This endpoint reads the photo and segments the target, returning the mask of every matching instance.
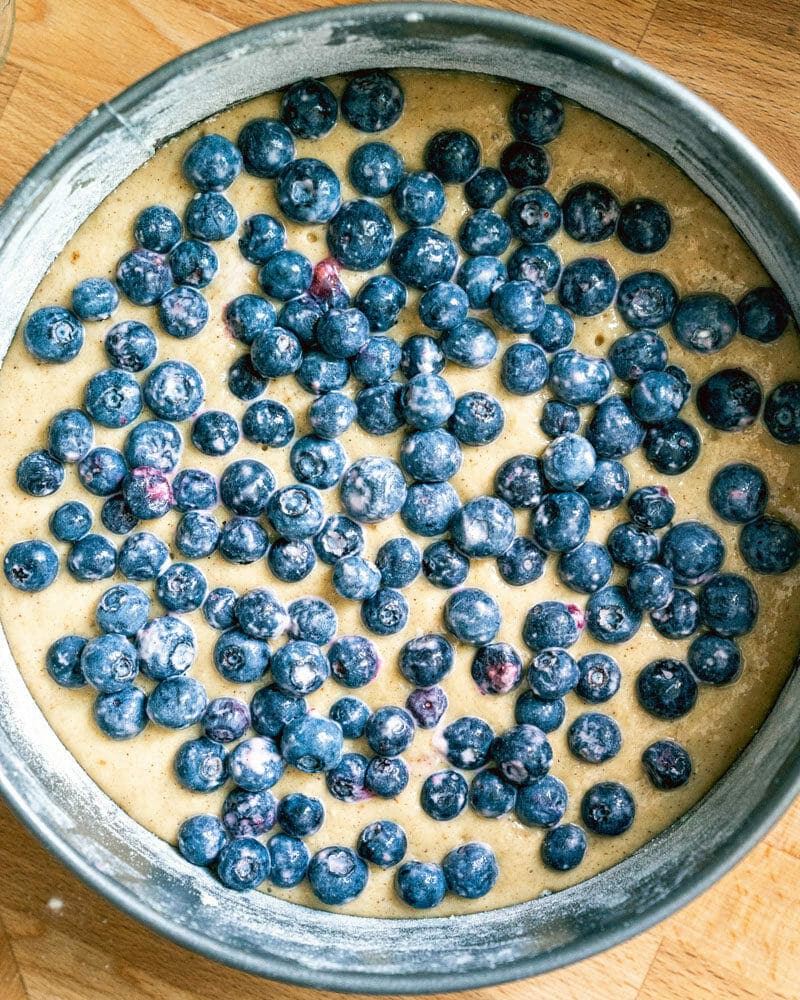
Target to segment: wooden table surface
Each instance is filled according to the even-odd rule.
[[[631,1000],[800,998],[800,801],[766,839],[710,891],[668,921],[605,954],[535,980],[463,994],[475,1000],[532,1000],[556,996],[563,1000]],[[0,896],[0,1000],[230,1000],[280,997],[289,1000],[323,1000],[337,995],[290,988],[226,969],[166,942],[115,910],[67,872],[0,805],[0,861],[4,874]],[[67,129],[98,104],[165,61],[219,35],[269,17],[327,5],[312,0],[18,0],[17,25],[9,60],[0,73],[0,197],[4,197],[36,160]],[[581,0],[503,0],[498,6],[552,18],[636,53],[704,95],[757,143],[797,187],[800,182],[800,0],[610,0],[591,4]]]

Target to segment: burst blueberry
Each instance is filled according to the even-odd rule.
[[[436,685],[426,688],[416,688],[409,693],[406,702],[406,707],[419,727],[428,729],[435,728],[443,716],[447,708],[448,702],[447,696],[440,686]]]
[[[122,482],[122,495],[130,510],[136,518],[147,520],[158,519],[170,511],[174,505],[174,499],[169,481],[163,473],[150,467],[139,467],[131,470]]]

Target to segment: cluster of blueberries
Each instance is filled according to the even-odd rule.
[[[377,636],[398,633],[409,621],[403,589],[419,576],[450,592],[442,613],[447,634],[476,647],[471,676],[483,694],[505,694],[520,686],[525,668],[517,650],[496,639],[502,614],[494,596],[465,584],[472,559],[494,558],[503,581],[517,587],[538,580],[550,555],[564,584],[588,598],[585,609],[551,600],[530,608],[521,637],[533,654],[511,729],[498,734],[480,717],[455,719],[437,739],[452,768],[428,775],[421,789],[421,807],[436,820],[449,820],[467,808],[545,828],[542,860],[556,871],[575,868],[587,850],[583,828],[561,822],[567,807],[566,787],[548,772],[553,754],[546,735],[564,722],[567,692],[592,705],[609,700],[620,687],[620,666],[606,653],[569,654],[584,628],[600,643],[621,644],[636,634],[645,613],[665,638],[694,638],[686,662],[664,658],[647,665],[636,682],[641,705],[659,719],[679,719],[696,703],[698,685],[731,682],[742,665],[736,638],[753,628],[759,604],[750,581],[721,569],[725,548],[715,529],[695,521],[674,523],[675,505],[664,486],[634,490],[621,459],[641,447],[658,473],[677,476],[697,460],[701,436],[680,414],[692,387],[656,329],[670,324],[676,341],[696,353],[718,352],[738,333],[766,344],[785,332],[790,310],[777,288],[756,288],[735,304],[716,292],[679,297],[667,276],[638,270],[620,282],[605,258],[584,256],[565,266],[547,242],[561,227],[576,241],[594,245],[615,236],[634,254],[657,253],[670,239],[670,213],[650,198],[621,203],[600,183],[579,183],[559,204],[544,186],[552,168],[546,146],[563,127],[563,105],[548,89],[526,88],[513,100],[509,120],[516,139],[501,154],[499,168],[481,165],[477,140],[459,129],[437,133],[425,148],[423,171],[406,172],[401,155],[387,142],[366,142],[350,158],[349,181],[362,198],[342,203],[340,179],[322,160],[295,156],[294,138],[319,139],[342,117],[360,132],[379,133],[399,120],[405,99],[395,78],[378,70],[350,78],[339,101],[322,81],[304,80],[285,91],[279,119],[254,119],[233,142],[214,133],[197,140],[184,158],[183,173],[197,190],[182,221],[164,205],[142,211],[133,229],[138,246],[121,257],[115,280],[89,278],[74,288],[71,309],[51,305],[31,314],[23,340],[36,360],[62,364],[79,354],[86,323],[111,318],[123,295],[137,306],[156,306],[162,333],[181,340],[199,334],[211,316],[203,292],[219,269],[213,244],[237,233],[242,257],[257,267],[263,295],[239,295],[224,308],[229,333],[247,348],[227,373],[230,393],[249,404],[240,423],[226,411],[201,410],[206,388],[199,370],[181,359],[156,362],[158,337],[139,320],[113,324],[103,341],[111,368],[92,376],[81,408],[59,412],[49,426],[48,446],[23,458],[16,473],[20,488],[38,498],[58,491],[70,462],[87,492],[105,498],[100,519],[108,532],[125,537],[119,549],[92,528],[91,510],[75,499],[56,508],[49,522],[53,537],[70,545],[66,568],[78,580],[152,581],[166,616],[150,618],[151,600],[134,582],[112,586],[97,605],[98,638],[65,636],[48,652],[47,669],[62,686],[96,688],[96,722],[112,739],[135,737],[149,721],[172,729],[200,725],[203,735],[182,745],[174,764],[179,782],[205,793],[234,781],[219,818],[197,815],[181,827],[179,849],[193,863],[212,866],[231,888],[308,883],[323,903],[343,904],[364,889],[368,862],[385,867],[401,864],[408,845],[399,825],[383,820],[362,830],[356,851],[335,845],[310,856],[302,838],[320,829],[325,814],[320,800],[292,793],[277,801],[269,790],[290,767],[324,774],[330,795],[344,802],[400,794],[410,777],[402,756],[418,727],[436,728],[448,707],[441,681],[453,667],[453,646],[443,633],[415,637],[403,646],[399,669],[413,687],[404,706],[371,710],[355,696],[340,698],[325,718],[309,711],[304,699],[330,678],[351,689],[369,684],[379,669],[378,651],[366,636],[338,636],[336,611],[319,598],[304,597],[285,608],[270,590],[211,589],[193,561],[170,562],[168,545],[139,524],[181,511],[173,546],[188,561],[217,554],[234,565],[265,559],[274,578],[294,583],[307,577],[318,560],[331,566],[336,593],[361,604],[363,626]],[[497,333],[469,311],[490,311],[496,325],[519,336],[500,358],[501,384],[516,397],[549,390],[540,425],[551,440],[541,456],[517,455],[497,469],[493,494],[462,502],[448,481],[461,469],[463,448],[492,444],[505,426],[501,402],[482,390],[456,397],[443,373],[447,364],[484,369],[499,352]],[[757,573],[786,572],[800,560],[800,536],[792,525],[766,514],[767,484],[759,469],[740,463],[720,470],[710,487],[711,506],[721,518],[741,525],[740,550]],[[695,391],[700,416],[713,428],[739,432],[759,417],[782,443],[800,443],[800,382],[785,382],[766,397],[752,374],[731,368],[714,372]],[[397,869],[396,891],[412,907],[436,906],[447,890],[472,899],[490,891],[498,864],[486,845],[466,844],[435,865],[408,860]],[[272,180],[279,209],[293,223],[326,225],[329,258],[316,264],[287,246],[284,222],[264,213],[240,221],[224,192],[242,172]],[[220,631],[213,662],[223,678],[239,684],[273,678],[247,705],[234,698],[212,699],[188,672],[197,654],[193,629],[179,615],[201,609],[209,626]],[[248,458],[232,461],[220,476],[180,466],[186,420],[193,446],[205,456],[226,456],[244,439],[261,447],[287,447],[295,483],[279,488],[267,464]],[[619,782],[599,782],[585,794],[580,811],[586,828],[600,835],[622,834],[634,820],[634,797]],[[38,539],[13,545],[3,560],[6,578],[20,590],[43,590],[58,574],[58,558],[51,544]],[[600,764],[619,753],[622,736],[612,717],[590,710],[570,725],[567,745],[583,761]],[[605,359],[571,349],[575,316],[595,316],[614,304],[631,332],[615,341]],[[642,762],[655,788],[678,788],[692,773],[688,752],[670,739],[645,749]],[[406,428],[398,459],[373,454],[350,463],[339,439],[353,422],[376,437]],[[292,411],[264,394],[270,380],[291,375],[313,398],[307,411],[312,433],[297,438]],[[399,514],[410,533],[432,540],[422,551],[408,536],[389,540],[371,561],[365,558],[363,527]],[[437,228],[451,184],[460,184],[471,209],[455,240]],[[591,511],[619,507],[626,499],[630,520],[614,528],[605,545],[587,540]],[[428,331],[398,343],[387,334],[406,305],[408,288],[419,291],[418,315]],[[339,270],[370,271],[388,262],[389,272],[370,277],[350,301]],[[121,451],[94,444],[94,425],[128,431]],[[343,512],[326,518],[320,493],[335,486]],[[365,739],[373,756],[344,752],[343,739]],[[517,536],[515,510],[529,513],[530,534]],[[628,572],[624,586],[609,584],[615,564]],[[149,696],[133,682],[140,672],[155,683]],[[398,237],[382,198],[407,227]],[[352,376],[362,386],[353,398],[342,391]],[[514,188],[503,217],[492,208]],[[228,514],[222,526],[210,512],[221,503]],[[580,407],[595,407],[582,433]],[[281,826],[265,847],[256,837]],[[612,393],[614,376],[628,389]],[[289,636],[274,652],[268,641]]]

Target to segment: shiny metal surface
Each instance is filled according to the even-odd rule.
[[[173,849],[137,825],[100,791],[64,749],[31,698],[0,635],[0,789],[17,814],[66,865],[122,909],[186,947],[251,972],[319,988],[374,992],[420,992],[473,988],[541,972],[587,956],[643,930],[696,895],[734,863],[778,817],[800,788],[800,676],[796,670],[762,729],[733,768],[693,811],[626,861],[583,884],[527,904],[461,918],[382,921],[309,910],[254,892],[239,897],[181,861]],[[800,201],[788,184],[754,147],[712,108],[665,76],[628,55],[565,28],[516,15],[457,5],[389,4],[320,11],[253,27],[180,57],[95,111],[49,152],[16,189],[0,211],[0,356],[4,355],[28,299],[57,252],[96,205],[163,142],[192,123],[235,103],[301,78],[380,66],[464,68],[546,85],[623,124],[663,149],[729,214],[800,314],[800,285],[793,279],[800,254]]]

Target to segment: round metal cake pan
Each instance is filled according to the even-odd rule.
[[[522,905],[462,917],[388,921],[310,910],[257,892],[237,896],[182,861],[174,849],[136,824],[93,783],[60,743],[32,699],[14,663],[4,636],[0,636],[0,789],[18,816],[60,860],[109,900],[159,933],[212,959],[264,976],[312,987],[367,992],[430,992],[474,988],[537,974],[586,957],[641,932],[699,894],[738,860],[785,810],[800,787],[800,676],[794,672],[763,726],[729,772],[691,812],[628,859],[578,886]],[[52,260],[97,204],[172,135],[228,106],[303,78],[376,67],[466,68],[550,87],[625,126],[663,150],[728,214],[800,314],[796,263],[800,258],[800,200],[787,182],[743,135],[706,103],[655,69],[594,39],[543,21],[483,8],[433,4],[388,4],[338,8],[276,20],[223,38],[174,60],[89,115],[35,166],[0,209],[0,357],[4,356],[27,302]]]

